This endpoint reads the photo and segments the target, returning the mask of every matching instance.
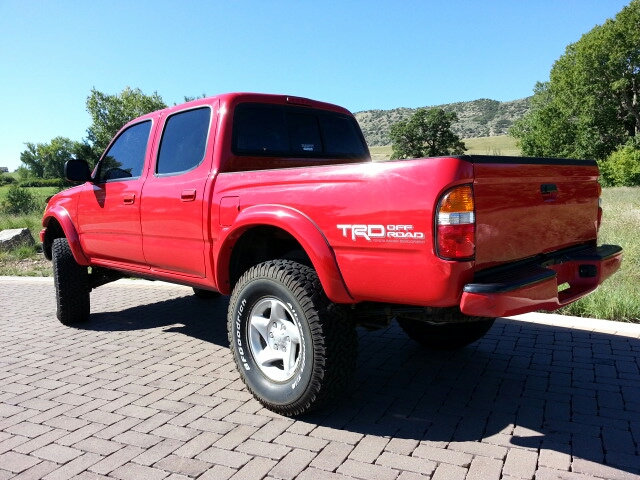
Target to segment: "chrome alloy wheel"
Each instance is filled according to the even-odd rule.
[[[252,355],[260,371],[272,381],[277,382],[286,382],[293,377],[302,358],[302,334],[294,313],[291,308],[278,299],[271,297],[261,299],[254,305],[249,317],[249,344]]]

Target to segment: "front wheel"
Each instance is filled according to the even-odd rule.
[[[479,317],[467,317],[457,309],[444,309],[438,313],[434,314],[433,320],[438,323],[429,323],[401,318],[397,318],[399,325],[411,339],[425,347],[437,350],[452,350],[466,346],[482,338],[493,325],[495,318]]]
[[[57,317],[62,324],[67,325],[87,320],[90,313],[90,299],[89,276],[87,267],[81,266],[76,262],[66,238],[58,238],[53,241],[52,248],[53,274],[56,293]]]
[[[250,268],[237,283],[230,301],[228,316],[228,331],[231,351],[243,381],[259,402],[274,412],[286,415],[299,415],[318,407],[332,398],[344,388],[355,369],[357,350],[357,340],[355,326],[340,307],[333,304],[325,296],[315,270],[290,260],[274,260]]]

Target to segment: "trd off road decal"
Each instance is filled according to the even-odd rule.
[[[356,241],[361,238],[369,242],[379,242],[416,243],[424,243],[425,239],[424,232],[415,231],[414,226],[410,225],[353,225],[343,224],[336,227],[342,231],[343,237]]]

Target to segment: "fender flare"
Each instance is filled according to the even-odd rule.
[[[356,302],[349,293],[341,274],[333,251],[324,235],[316,224],[310,218],[300,211],[281,205],[261,205],[247,208],[241,211],[238,215],[232,226],[222,233],[217,244],[217,249],[213,257],[218,259],[215,269],[215,283],[223,294],[231,293],[229,274],[230,260],[232,251],[236,243],[243,233],[252,227],[263,226],[272,226],[284,230],[297,240],[309,257],[324,289],[327,296],[332,302],[351,304]]]
[[[88,266],[91,264],[89,259],[85,255],[82,249],[76,228],[72,221],[68,211],[64,207],[58,206],[54,206],[46,212],[46,216],[43,220],[43,226],[45,227],[41,232],[40,236],[43,243],[44,244],[47,239],[47,227],[50,220],[55,219],[61,227],[67,239],[74,257],[76,261],[79,265]],[[48,240],[52,243],[53,239]]]

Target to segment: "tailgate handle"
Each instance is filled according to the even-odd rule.
[[[557,186],[554,184],[542,184],[541,187],[541,192],[543,195],[547,195],[556,193],[557,195],[558,190]]]

